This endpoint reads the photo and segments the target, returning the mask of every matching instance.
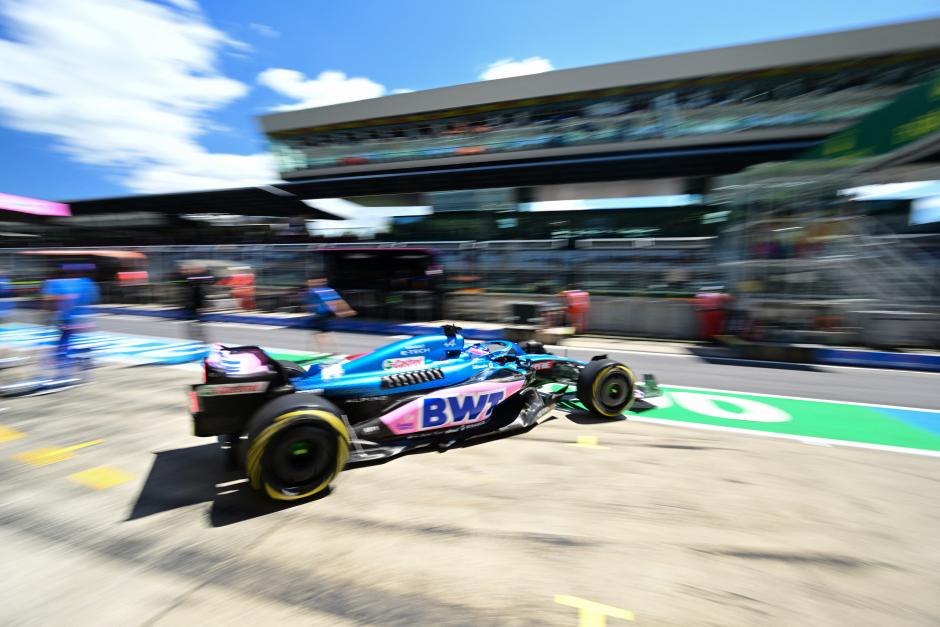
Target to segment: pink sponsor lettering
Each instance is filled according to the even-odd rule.
[[[490,415],[494,407],[523,387],[524,382],[521,380],[509,382],[481,382],[442,390],[414,400],[381,417],[382,422],[395,434],[406,434],[478,423],[486,420]]]

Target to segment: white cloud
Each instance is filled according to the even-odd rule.
[[[259,35],[269,38],[276,38],[280,36],[280,32],[268,25],[260,23],[252,23],[248,26]]]
[[[391,91],[392,94],[398,94],[411,93],[415,91],[414,89],[406,88],[396,88]]]
[[[386,94],[386,87],[365,77],[348,77],[343,71],[329,70],[323,71],[315,78],[309,79],[299,71],[280,68],[268,68],[258,75],[258,82],[282,95],[295,99],[295,102],[277,106],[276,110],[289,110],[323,106],[378,97]]]
[[[478,76],[482,80],[492,80],[526,75],[540,73],[553,70],[553,66],[549,60],[545,58],[536,56],[517,61],[510,58],[502,59],[492,63]]]
[[[199,6],[196,0],[167,0],[172,4],[182,9],[192,11],[199,11]]]
[[[12,39],[0,39],[0,123],[17,130],[54,136],[58,148],[77,162],[116,169],[122,184],[132,191],[144,193],[254,184],[277,179],[267,154],[243,155],[210,153],[197,140],[211,124],[206,115],[245,95],[249,87],[220,73],[217,62],[220,51],[245,47],[206,23],[194,1],[178,0],[171,7],[140,0],[33,0],[0,3],[0,12]]]
[[[132,190],[141,193],[159,193],[171,191],[202,190],[268,184],[279,180],[273,158],[266,153],[244,155],[213,153],[203,150],[198,150],[188,155],[180,156],[171,162],[156,163],[139,168],[134,172],[132,180]]]

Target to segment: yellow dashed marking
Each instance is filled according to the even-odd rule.
[[[11,441],[23,438],[26,434],[11,428],[0,425],[0,443]]]
[[[74,482],[89,488],[97,490],[103,490],[133,480],[134,476],[120,469],[108,466],[99,466],[69,475],[68,479]]]
[[[19,461],[36,467],[57,463],[74,457],[74,451],[104,442],[103,438],[61,448],[42,448],[29,451],[13,456]]]
[[[601,449],[605,449],[608,447],[599,446],[597,436],[581,435],[583,436],[578,436],[575,443],[569,443],[570,446],[576,446],[586,448]]]
[[[605,627],[607,617],[630,621],[634,621],[635,617],[632,611],[598,603],[581,598],[567,595],[555,595],[554,599],[556,603],[579,609],[579,627]]]

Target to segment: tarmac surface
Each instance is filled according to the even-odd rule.
[[[599,337],[584,337],[572,340],[565,346],[551,348],[558,353],[578,358],[585,358],[604,353],[627,364],[638,373],[654,373],[662,383],[758,393],[787,395],[828,400],[896,405],[940,410],[940,373],[918,372],[851,367],[751,361],[712,356],[713,352],[691,343],[615,340]],[[299,350],[309,350],[318,348],[307,331],[250,324],[228,323],[211,323],[206,326],[209,341],[236,344],[254,344]],[[178,338],[186,337],[187,322],[119,315],[98,317],[98,325],[105,331]],[[331,333],[323,351],[353,354],[372,350],[393,340],[388,336],[342,333]]]
[[[621,420],[603,421],[562,413],[525,434],[442,452],[415,454],[342,473],[331,495],[292,506],[273,505],[252,493],[236,472],[226,472],[214,440],[192,437],[183,390],[198,375],[185,367],[111,366],[98,367],[93,384],[53,394],[0,401],[0,542],[4,585],[0,594],[0,624],[9,625],[311,625],[596,625],[604,613],[608,624],[685,625],[934,625],[940,623],[940,459]],[[608,344],[639,372],[654,371],[662,383],[864,402],[883,402],[914,407],[940,408],[937,375],[842,368],[798,369],[704,361],[694,356],[624,350]],[[308,337],[299,331],[211,325],[211,339],[303,350]],[[100,320],[101,329],[179,338],[186,331],[180,323],[111,319]],[[335,335],[344,352],[360,352],[389,341],[388,337]]]

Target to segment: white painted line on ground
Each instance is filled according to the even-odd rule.
[[[141,316],[118,314],[103,314],[99,313],[94,315],[95,318],[100,318],[106,320],[131,321],[136,322],[142,322]]]
[[[940,372],[933,372],[909,369],[893,368],[879,368],[873,367],[806,363],[748,359],[729,357],[712,357],[717,361],[723,362],[729,365],[752,365],[761,364],[783,366],[795,366],[804,365],[826,370],[832,369],[837,370],[860,370],[874,372],[884,372],[934,376],[940,376]],[[610,346],[569,346],[549,345],[545,348],[552,350],[560,349],[566,351],[563,356],[567,356],[567,350],[573,350],[596,351],[600,353],[616,353],[655,356],[695,359],[705,361],[703,357],[697,355],[685,353],[646,351],[623,349]],[[723,365],[719,363],[715,365]]]
[[[255,324],[247,323],[214,321],[208,321],[203,324],[207,324],[213,327],[223,327],[259,330],[275,330],[288,328],[282,325]]]
[[[823,402],[868,407],[911,410],[940,414],[940,410],[907,406],[834,400],[834,399],[804,397],[745,391],[691,386],[683,386],[660,384],[666,388],[684,389],[698,391],[738,394],[793,400],[816,402]],[[163,366],[189,371],[201,371],[201,364],[193,362],[182,364],[168,364]],[[293,353],[291,349],[269,348],[267,350],[278,352]]]
[[[568,351],[573,350],[581,350],[587,352],[610,353],[614,352],[618,353],[644,355],[689,358],[697,358],[697,356],[684,353],[668,353],[652,351],[627,350],[609,346],[573,346],[551,345],[545,345],[545,349],[555,352],[564,351],[563,356],[567,356]]]
[[[826,446],[841,446],[940,458],[940,451],[935,451],[841,440],[755,430],[664,419],[651,418],[640,416],[628,416],[629,421],[660,425],[739,434],[792,440],[810,444],[816,444]]]
[[[108,335],[123,336],[136,338],[140,338],[169,341],[175,343],[191,344],[197,341],[187,337],[171,337],[152,334],[132,333],[124,331],[111,331],[97,328],[89,331],[90,334],[100,333]],[[24,326],[29,326],[37,328],[44,326],[32,323],[18,323]],[[183,321],[177,320],[173,322],[185,323],[189,321]]]
[[[767,393],[749,392],[712,388],[689,386],[681,386],[661,384],[661,387],[698,391],[727,393],[748,395],[753,396],[761,396],[771,398],[817,402],[824,402],[838,404],[871,407],[921,411],[940,414],[940,410],[905,406],[888,405],[886,404],[843,401],[838,400],[802,397],[772,394]]]
[[[165,368],[169,368],[181,370],[191,372],[202,372],[202,366],[201,362],[188,362],[190,363],[174,364],[162,364],[158,367]]]
[[[215,321],[203,321],[201,325],[211,328],[236,328],[254,330],[279,330],[289,328],[282,325],[273,325]],[[171,324],[188,325],[193,324],[193,320],[169,319],[164,320]],[[147,337],[156,337],[149,334],[144,334],[141,330],[135,333]],[[120,333],[120,331],[115,331],[115,333]]]
[[[885,372],[894,373],[915,374],[931,376],[940,376],[940,372],[925,371],[902,368],[879,368],[863,366],[854,366],[797,362],[786,362],[718,357],[712,358],[719,362],[714,365],[720,365],[724,362],[730,365],[738,365],[761,364],[791,366],[805,365],[823,370],[860,370],[874,372]],[[690,357],[698,357],[691,354]]]
[[[940,372],[935,372],[898,368],[883,368],[827,364],[803,364],[799,362],[787,362],[768,360],[759,360],[728,357],[714,357],[713,359],[732,365],[753,365],[762,364],[780,366],[806,365],[825,370],[860,370],[872,372],[883,372],[933,376],[940,376]],[[580,346],[546,345],[546,348],[567,357],[570,350],[596,351],[600,353],[617,353],[637,355],[672,357],[703,360],[703,357],[683,352],[668,352],[633,350],[619,348],[614,346]],[[204,324],[250,329],[255,328],[273,330],[289,328],[284,326],[267,325],[243,323],[209,322]],[[109,315],[112,319],[131,320],[135,321],[139,320],[140,316]],[[410,335],[384,336],[394,340],[413,337]],[[167,321],[177,324],[189,323],[189,320],[168,319]],[[178,338],[164,338],[147,334],[147,337],[154,337],[160,339],[180,339]]]

